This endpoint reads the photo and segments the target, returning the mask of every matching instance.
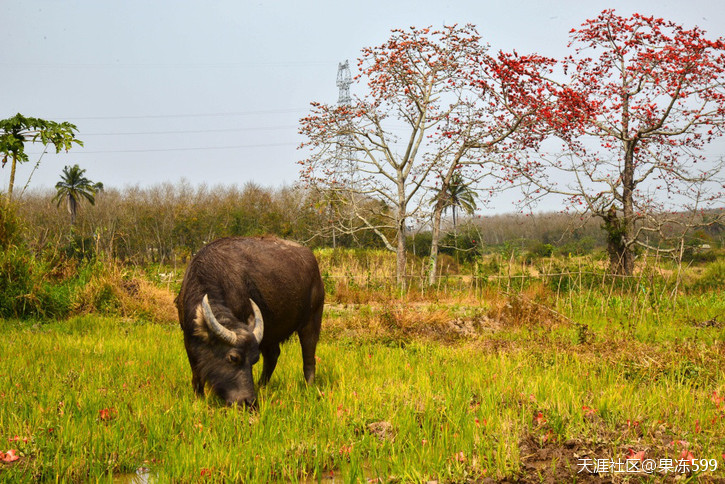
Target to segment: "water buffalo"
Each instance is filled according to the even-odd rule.
[[[229,404],[254,406],[257,401],[251,369],[262,354],[264,363],[259,384],[264,384],[270,379],[277,363],[281,343],[297,332],[301,344],[304,376],[308,384],[313,381],[315,373],[315,351],[319,336],[324,302],[324,289],[316,259],[310,250],[298,244],[272,237],[253,238],[235,237],[219,239],[202,248],[189,263],[176,304],[192,375],[192,386],[197,396],[203,396],[205,384]]]

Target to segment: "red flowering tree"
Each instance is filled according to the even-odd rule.
[[[448,196],[453,179],[471,186],[484,175],[484,168],[496,157],[512,158],[516,149],[534,146],[541,138],[541,115],[552,86],[544,77],[555,61],[540,57],[501,53],[492,57],[473,26],[447,27],[440,30],[424,29],[393,30],[390,39],[381,46],[363,49],[359,62],[360,72],[354,79],[367,92],[349,105],[330,105],[313,103],[311,114],[301,120],[301,132],[308,140],[302,145],[311,149],[311,156],[302,162],[301,178],[309,184],[337,194],[335,208],[346,211],[348,219],[355,219],[359,226],[375,231],[389,249],[397,252],[397,281],[403,284],[406,264],[405,241],[409,219],[428,220],[432,213],[433,240],[429,273],[432,281],[435,276],[442,213],[450,202]],[[389,233],[395,233],[395,241],[386,238]]]
[[[688,29],[669,21],[637,14],[622,18],[612,10],[605,10],[597,17],[572,30],[570,46],[575,51],[564,62],[571,81],[562,98],[562,110],[572,114],[567,118],[558,118],[562,135],[567,141],[568,151],[550,164],[569,175],[555,177],[570,182],[555,184],[539,179],[538,186],[568,196],[571,206],[601,218],[608,234],[610,263],[614,273],[631,274],[634,267],[635,245],[647,245],[648,234],[659,237],[664,226],[678,224],[686,230],[694,219],[684,217],[712,209],[722,211],[722,163],[707,157],[706,149],[710,142],[723,134],[725,127],[725,38],[710,40],[699,27]]]
[[[307,138],[303,145],[311,150],[310,156],[302,162],[301,178],[308,184],[336,194],[336,210],[343,210],[363,228],[374,231],[389,249],[397,253],[397,280],[400,285],[404,285],[406,265],[405,244],[409,221],[423,214],[426,187],[438,159],[437,152],[446,148],[436,146],[433,137],[437,130],[462,101],[462,91],[468,88],[473,70],[484,49],[474,26],[446,27],[440,30],[411,28],[393,30],[390,38],[383,45],[363,49],[358,63],[359,73],[353,81],[367,93],[353,99],[349,105],[312,104],[311,114],[301,119],[300,132]]]
[[[468,86],[462,93],[459,101],[437,133],[436,144],[439,148],[433,161],[437,175],[434,191],[434,203],[432,217],[432,241],[429,276],[429,283],[434,283],[437,266],[438,242],[440,237],[442,213],[450,202],[451,187],[454,182],[460,185],[463,178],[465,186],[488,179],[489,191],[502,182],[506,185],[513,184],[518,172],[508,168],[515,166],[527,174],[530,163],[529,153],[537,148],[550,131],[550,119],[556,115],[556,105],[554,101],[559,93],[559,87],[548,78],[556,61],[538,55],[498,52],[495,56],[482,52],[477,58],[473,70],[468,76]]]

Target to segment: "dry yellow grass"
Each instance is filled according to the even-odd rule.
[[[143,319],[158,323],[174,323],[177,319],[177,312],[173,302],[174,296],[169,290],[158,287],[143,278],[125,273],[122,269],[114,265],[106,265],[104,269],[94,273],[90,281],[75,294],[73,312],[86,314],[101,311],[114,313],[127,318],[136,318]]]

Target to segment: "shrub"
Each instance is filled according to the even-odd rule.
[[[8,203],[4,197],[0,195],[0,250],[5,250],[12,246],[17,245],[21,239],[21,225],[20,220],[16,214],[14,206]]]
[[[695,282],[695,287],[702,290],[721,290],[725,285],[725,260],[721,259],[708,265],[705,269],[702,276]]]
[[[531,260],[537,258],[542,258],[551,257],[555,248],[552,244],[537,242],[529,249],[526,259],[530,261]]]
[[[44,277],[48,272],[47,265],[23,248],[19,247],[11,247],[0,252],[0,316],[24,318],[33,317],[63,317],[68,314],[70,307],[70,287],[63,285],[55,285]]]

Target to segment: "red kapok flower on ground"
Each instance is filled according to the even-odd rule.
[[[18,460],[20,457],[16,454],[17,450],[13,449],[9,449],[6,453],[0,452],[0,460],[1,462],[10,463]]]
[[[542,425],[542,424],[546,423],[546,418],[544,417],[542,412],[538,412],[534,418],[534,422],[538,425]]]
[[[683,450],[680,456],[680,460],[682,460],[688,463],[689,464],[693,464],[695,459],[693,454],[689,451],[686,449],[684,450]]]
[[[461,451],[456,453],[452,456],[452,460],[463,463],[467,460],[465,455],[463,451]]]
[[[115,413],[115,409],[113,408],[104,408],[99,411],[99,419],[102,421],[108,421],[112,419]]]
[[[636,460],[641,461],[643,460],[645,455],[645,450],[637,452],[630,448],[629,451],[628,456],[627,454],[626,459],[632,461]]]
[[[584,405],[582,407],[585,416],[590,417],[594,415],[597,411],[595,408]]]

